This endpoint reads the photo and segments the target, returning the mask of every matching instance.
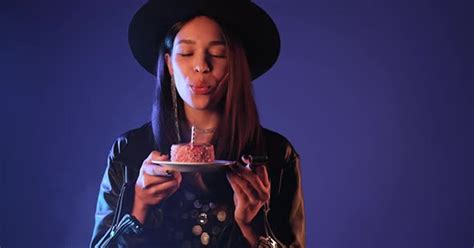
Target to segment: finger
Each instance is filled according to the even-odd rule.
[[[234,174],[232,176],[232,173],[230,179],[236,184],[247,197],[249,201],[253,204],[256,204],[259,199],[260,198],[258,193],[256,191],[251,184],[251,183],[246,180],[241,176]]]
[[[240,175],[240,171],[243,167],[240,165],[236,163],[237,164],[234,164],[228,167],[230,170],[227,172],[234,174]]]
[[[247,170],[243,170],[241,174],[241,177],[248,182],[249,182],[252,189],[257,195],[259,200],[264,201],[268,200],[269,196],[269,188],[265,186],[259,176],[255,173],[251,171]]]
[[[249,198],[243,190],[235,181],[234,177],[238,176],[232,173],[228,173],[227,176],[227,178],[235,194],[234,195],[234,201],[237,197],[238,200],[242,199],[244,201],[249,201]]]
[[[157,165],[148,163],[144,163],[146,164],[143,164],[141,170],[145,173],[152,176],[156,176],[167,177],[172,178],[174,174],[173,173],[171,170],[167,169],[164,167]]]
[[[145,161],[149,161],[153,159],[152,158],[161,156],[162,155],[161,152],[155,150],[151,152],[150,153],[146,159],[145,160]]]
[[[142,177],[141,182],[139,185],[144,189],[148,189],[155,186],[156,185],[164,183],[170,181],[174,180],[174,178],[170,177],[159,176],[155,176],[149,175],[145,173]]]
[[[143,176],[147,183],[146,186],[150,187],[156,185],[156,184],[160,184],[168,181],[175,180],[180,184],[182,180],[182,176],[180,172],[174,171],[167,171],[167,173],[171,173],[164,176],[162,176],[150,175],[146,173]]]
[[[150,193],[155,197],[165,194],[166,195],[170,195],[170,194],[175,192],[179,187],[180,186],[180,182],[177,180],[172,180],[157,184],[150,188]]]
[[[180,184],[182,180],[182,176],[180,172],[171,170],[168,170],[169,174],[170,172],[171,174],[178,182]]]
[[[265,187],[266,188],[270,188],[270,181],[268,176],[268,172],[266,166],[267,165],[261,165],[263,166],[258,166],[255,168],[255,172],[262,182]]]
[[[144,161],[145,162],[151,163],[151,161],[164,161],[168,160],[169,156],[161,153],[162,152],[156,151],[152,151]]]
[[[155,151],[151,153],[151,160],[154,161],[165,161],[169,160],[169,156],[165,154],[162,154],[156,151]]]

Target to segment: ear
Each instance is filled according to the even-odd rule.
[[[171,78],[174,74],[173,73],[173,69],[171,61],[171,55],[168,53],[166,53],[164,57],[165,59],[166,64],[170,75],[171,75]]]

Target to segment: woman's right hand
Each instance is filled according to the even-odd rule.
[[[159,165],[154,164],[150,161],[168,161],[168,155],[163,155],[157,151],[152,151],[148,157],[144,160],[140,170],[138,178],[135,185],[135,194],[132,215],[142,223],[145,223],[145,219],[149,208],[160,203],[160,202],[173,194],[180,186],[182,179],[181,173],[174,171],[170,171]]]

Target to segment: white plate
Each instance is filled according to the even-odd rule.
[[[173,170],[181,172],[210,172],[215,171],[226,168],[226,167],[235,163],[235,161],[217,160],[208,163],[204,162],[183,162],[161,161],[157,161],[153,160],[150,162],[166,167],[168,167]]]

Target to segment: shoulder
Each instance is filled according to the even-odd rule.
[[[273,157],[280,160],[290,161],[292,160],[299,159],[299,155],[294,147],[291,143],[286,137],[279,133],[269,129],[262,127],[262,133],[265,141],[267,153],[269,157]]]
[[[126,163],[130,163],[137,162],[134,160],[143,160],[143,156],[147,156],[154,148],[154,139],[150,121],[141,126],[127,131],[118,136],[113,144],[108,157],[110,160],[119,161]]]

